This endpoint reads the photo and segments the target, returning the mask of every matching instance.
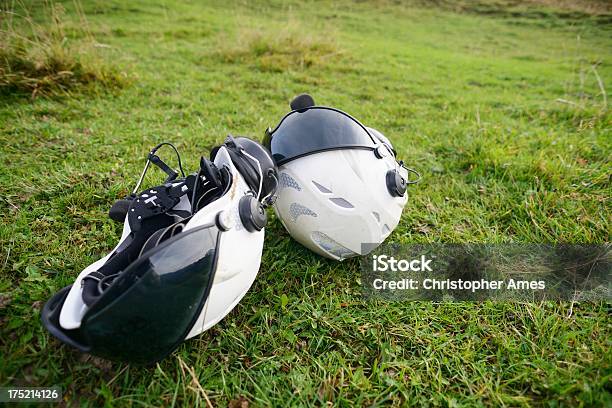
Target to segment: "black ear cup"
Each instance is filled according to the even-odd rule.
[[[245,180],[250,189],[254,192],[258,192],[261,186],[258,199],[260,200],[264,197],[272,195],[278,186],[278,179],[276,173],[276,167],[269,151],[259,143],[244,137],[234,137],[229,136],[225,143],[233,163]],[[260,187],[260,178],[262,178]]]
[[[261,231],[265,226],[267,222],[267,214],[263,205],[258,201],[256,197],[250,195],[246,195],[239,200],[239,213],[242,224],[249,232]]]
[[[109,217],[114,221],[123,223],[124,222],[130,206],[134,198],[135,197],[131,196],[130,197],[123,199],[118,200],[114,203],[109,211]]]
[[[389,170],[386,175],[386,184],[389,192],[392,196],[397,197],[401,197],[405,194],[407,187],[407,181],[401,175],[397,170]]]

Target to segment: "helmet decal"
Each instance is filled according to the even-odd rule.
[[[315,217],[315,219],[318,215],[315,212],[304,206],[300,204],[296,203],[292,203],[289,210],[290,217],[292,222],[296,222],[298,218],[299,217],[303,215],[308,216]]]
[[[279,187],[280,189],[287,188],[293,188],[301,192],[301,188],[299,184],[291,176],[286,173],[282,172],[284,173],[280,173],[279,182]]]

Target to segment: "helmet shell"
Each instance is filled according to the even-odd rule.
[[[292,110],[283,117],[275,128],[266,130],[264,144],[271,152],[279,171],[279,186],[274,207],[279,218],[292,237],[305,246],[322,256],[337,260],[366,254],[384,241],[398,224],[404,207],[407,201],[406,188],[408,181],[406,169],[395,160],[396,153],[388,138],[375,129],[366,127],[350,115],[333,107],[317,106],[311,96],[304,94],[295,98],[291,104]]]
[[[124,228],[120,242],[111,253],[83,270],[72,285],[61,290],[46,303],[41,313],[43,324],[58,339],[83,351],[106,358],[135,363],[150,363],[159,360],[177,347],[179,343],[208,329],[218,322],[234,308],[250,288],[259,270],[264,238],[264,230],[248,231],[241,222],[239,203],[243,197],[252,198],[253,188],[237,165],[242,161],[240,156],[232,155],[232,147],[224,145],[215,151],[214,165],[227,170],[229,182],[222,195],[200,209],[188,219],[177,234],[145,251],[125,269],[118,272],[117,277],[94,303],[89,305],[84,302],[82,283],[89,275],[98,270],[119,250],[134,242],[128,216],[124,221]],[[258,166],[274,172],[274,165],[270,157],[256,156],[255,146],[243,141],[251,151],[250,155],[256,158]],[[206,241],[209,231],[214,240]],[[181,201],[175,208],[186,204]],[[180,198],[187,199],[187,193]],[[267,152],[261,147],[260,152]]]
[[[340,260],[355,256],[367,254],[386,239],[398,224],[404,207],[407,201],[407,193],[400,197],[395,197],[390,194],[386,185],[386,175],[388,171],[397,169],[406,177],[404,170],[396,162],[391,151],[383,157],[376,157],[374,150],[352,149],[339,149],[320,152],[295,159],[286,163],[279,167],[279,187],[274,208],[283,225],[294,239],[313,251],[325,257]]]

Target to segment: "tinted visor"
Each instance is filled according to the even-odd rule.
[[[80,330],[92,353],[109,359],[141,363],[148,363],[160,360],[175,349],[182,342],[197,319],[208,296],[214,277],[218,241],[220,233],[216,226],[211,225],[183,232],[147,252],[120,275],[84,316]]]
[[[375,145],[374,140],[363,125],[346,113],[328,107],[312,107],[305,110],[292,111],[282,119],[278,126],[266,136],[264,143],[270,150],[277,165],[281,165],[299,157],[323,151],[352,148],[373,149]]]

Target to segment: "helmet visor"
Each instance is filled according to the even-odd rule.
[[[81,327],[93,354],[108,358],[131,362],[146,363],[157,361],[169,354],[184,339],[198,317],[207,298],[214,278],[217,249],[220,232],[214,224],[183,232],[147,252],[120,275],[85,315]]]
[[[364,126],[349,115],[336,109],[324,107],[312,107],[305,110],[296,110],[291,112],[283,118],[277,127],[267,135],[264,144],[269,148],[277,165],[281,165],[289,161],[306,155],[328,150],[352,148],[373,149],[375,145],[375,141]]]

